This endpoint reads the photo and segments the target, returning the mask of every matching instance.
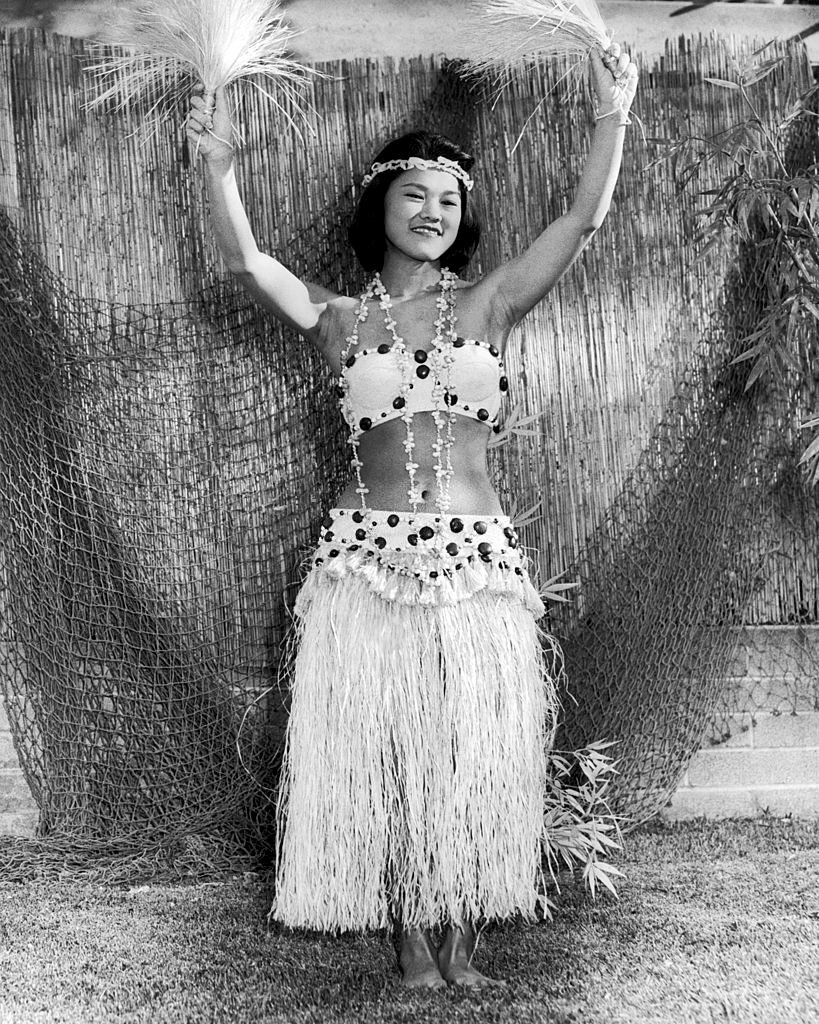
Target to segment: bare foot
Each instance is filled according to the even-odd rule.
[[[438,964],[441,975],[448,984],[474,987],[483,986],[505,986],[505,981],[491,978],[481,973],[470,964],[475,945],[475,933],[471,925],[467,924],[462,927],[451,927],[438,953]]]
[[[411,988],[446,988],[446,983],[439,970],[436,951],[428,934],[420,929],[413,929],[402,934],[399,958],[403,984]]]

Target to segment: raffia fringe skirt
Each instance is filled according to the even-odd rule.
[[[354,509],[332,509],[296,603],[293,657],[290,672],[291,706],[278,808],[278,856],[272,917],[289,926],[331,931],[381,928],[396,920],[404,927],[426,927],[454,921],[536,915],[542,894],[541,846],[548,752],[558,712],[552,670],[559,651],[536,627],[544,607],[529,578],[513,527],[507,517],[374,512],[366,520]]]

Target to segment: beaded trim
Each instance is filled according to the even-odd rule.
[[[407,170],[415,168],[419,169],[444,171],[451,174],[461,181],[468,192],[473,189],[474,183],[467,171],[456,162],[440,155],[435,161],[418,157],[412,157],[404,159],[395,159],[384,162],[373,163],[370,170],[362,180],[362,187],[366,188],[378,174],[395,169]]]
[[[438,313],[434,323],[435,333],[429,355],[430,372],[434,374],[432,396],[435,404],[431,414],[436,427],[436,436],[432,448],[437,485],[435,508],[444,515],[450,508],[450,484],[453,473],[451,458],[453,439],[452,428],[456,413],[450,408],[447,399],[451,391],[451,370],[454,360],[452,349],[456,337],[455,324],[454,283],[457,275],[445,268],[441,270],[440,291],[436,304]],[[412,361],[404,340],[397,334],[397,325],[391,314],[392,301],[377,272],[361,295],[353,327],[341,356],[341,374],[338,381],[341,409],[346,421],[350,423],[354,417],[349,402],[349,381],[346,371],[350,352],[358,344],[360,326],[369,316],[369,301],[377,295],[387,331],[393,339],[392,347],[401,375],[400,395],[397,401],[403,400],[401,418],[405,424],[406,434],[403,444],[406,456],[405,467],[409,478],[408,499],[413,512],[417,512],[423,500],[421,491],[417,487],[415,477],[419,464],[413,460],[415,441],[412,429],[413,414],[406,405],[412,381]],[[356,477],[356,492],[361,498],[363,514],[370,514],[365,497],[369,492],[361,476],[362,462],[359,456],[360,435],[352,428],[347,442],[352,450],[351,465]]]

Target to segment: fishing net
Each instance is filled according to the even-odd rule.
[[[203,186],[175,122],[147,141],[131,135],[137,116],[83,111],[82,43],[14,32],[0,44],[0,191],[0,679],[20,764],[41,812],[37,840],[5,843],[2,852],[7,875],[53,859],[61,865],[101,864],[108,873],[234,867],[269,849],[280,745],[287,709],[275,675],[295,591],[324,511],[346,477],[348,455],[330,377],[311,349],[252,305],[222,270],[206,224]],[[613,739],[620,770],[613,803],[634,821],[651,816],[668,798],[705,731],[717,739],[764,694],[725,697],[725,679],[740,631],[749,624],[812,624],[817,617],[816,504],[796,469],[800,440],[796,425],[816,396],[804,380],[744,392],[743,370],[730,362],[755,315],[754,253],[719,249],[697,264],[689,243],[696,201],[633,138],[613,213],[586,256],[512,339],[508,362],[515,398],[489,456],[499,491],[517,518],[541,581],[564,571],[582,584],[569,604],[550,609],[549,626],[564,645],[569,682],[562,745]],[[580,87],[553,65],[523,70],[494,104],[480,90],[468,91],[447,61],[419,60],[408,63],[340,62],[310,86],[313,111],[301,130],[248,96],[240,108],[245,135],[239,178],[261,247],[281,254],[298,274],[352,294],[363,283],[345,245],[356,180],[381,141],[413,125],[432,125],[478,153],[486,232],[475,271],[508,257],[566,205],[588,141],[589,95]],[[701,42],[675,48],[644,80],[639,112],[645,126],[716,126],[732,116],[731,97],[714,99],[701,76],[722,70],[724,47]],[[788,650],[793,705],[811,700],[808,642]],[[805,57],[795,50],[770,91],[774,108],[793,82],[808,84]],[[793,160],[812,161],[813,141],[795,138]]]

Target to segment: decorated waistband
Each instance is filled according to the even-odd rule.
[[[362,580],[373,594],[384,600],[401,605],[449,606],[468,600],[480,593],[491,593],[519,601],[538,619],[544,612],[543,603],[528,574],[528,559],[519,544],[517,533],[507,515],[440,514],[433,512],[364,511],[360,509],[333,508],[323,521],[319,542],[312,559],[312,569],[300,591],[296,603],[296,614],[303,614],[326,581]]]
[[[316,558],[335,558],[343,552],[360,550],[383,556],[418,556],[425,561],[431,556],[456,568],[463,559],[477,558],[485,561],[507,557],[517,563],[519,539],[509,517],[504,515],[441,514],[432,512],[401,512],[381,510],[339,509],[330,510],[322,525]]]

